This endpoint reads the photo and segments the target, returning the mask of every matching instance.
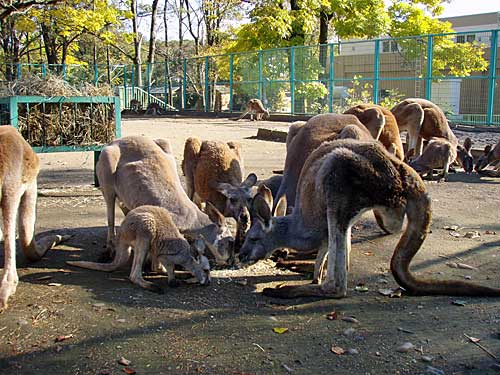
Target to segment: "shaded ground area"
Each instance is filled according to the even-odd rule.
[[[184,284],[176,288],[168,288],[165,277],[151,275],[150,279],[165,284],[165,294],[159,295],[138,289],[128,282],[126,270],[109,274],[67,267],[64,261],[77,259],[94,260],[104,248],[106,234],[105,206],[99,191],[91,187],[93,158],[91,153],[43,155],[38,208],[37,234],[49,230],[67,231],[75,235],[71,240],[53,250],[40,262],[29,266],[19,257],[20,283],[7,311],[0,316],[0,374],[121,374],[124,367],[116,362],[122,356],[131,361],[129,367],[142,374],[430,374],[428,365],[449,374],[497,374],[492,358],[478,346],[468,341],[464,334],[481,339],[480,343],[494,355],[500,356],[500,298],[413,297],[391,298],[379,294],[378,289],[396,288],[396,284],[388,271],[390,257],[399,235],[383,236],[369,213],[355,227],[351,270],[349,274],[349,296],[341,300],[296,299],[287,301],[267,298],[259,294],[263,288],[285,282],[308,283],[308,276],[274,268],[273,261],[266,261],[244,270],[213,271],[213,283],[206,287]],[[500,288],[500,215],[499,180],[479,178],[475,175],[456,174],[446,183],[427,183],[433,202],[433,229],[413,264],[413,271],[424,277],[465,279]],[[286,145],[252,139],[256,132],[256,123],[214,119],[141,119],[123,121],[123,135],[140,134],[171,139],[179,165],[185,139],[193,134],[205,139],[238,140],[242,143],[247,173],[254,171],[261,179],[270,176],[273,169],[282,169]],[[461,237],[454,237],[442,227],[458,224]],[[416,348],[404,353],[395,350],[405,342],[412,342]],[[357,350],[338,356],[331,351],[332,346]],[[451,268],[446,263],[464,263],[476,269]],[[471,239],[462,236],[472,230],[480,232],[480,237]],[[325,316],[335,310],[339,319],[329,321]],[[274,333],[272,328],[288,328],[285,334]],[[343,321],[341,317],[355,317],[357,323]],[[57,336],[71,336],[61,342],[55,342]],[[123,218],[119,212],[117,222]]]

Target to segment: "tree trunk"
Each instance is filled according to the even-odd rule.
[[[158,4],[159,0],[153,0],[152,5],[151,25],[150,30],[149,46],[148,53],[148,60],[147,60],[150,65],[148,80],[148,85],[151,85],[151,80],[153,72],[154,66],[156,47],[156,21],[158,8]]]
[[[320,23],[319,37],[320,51],[319,60],[322,67],[326,68],[327,64],[328,46],[326,45],[328,42],[328,29],[330,17],[326,12],[322,10],[319,17]]]
[[[142,86],[142,74],[141,63],[142,65],[141,53],[142,37],[139,35],[137,17],[137,4],[136,0],[131,0],[131,4],[132,22],[134,37],[134,51],[133,62],[135,66],[136,74],[136,82],[138,87]]]
[[[170,70],[169,54],[169,50],[168,25],[167,12],[168,0],[165,0],[165,4],[163,18],[165,38],[165,65],[166,73],[165,71],[167,82],[167,93],[165,93],[165,98],[167,103],[171,106],[173,106],[173,101],[172,82]]]

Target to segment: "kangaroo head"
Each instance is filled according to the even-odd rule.
[[[271,192],[265,185],[261,185],[257,194],[254,198],[252,206],[252,225],[246,236],[245,241],[239,253],[240,261],[244,263],[253,263],[258,260],[266,258],[271,255],[274,250],[278,248],[275,238],[280,236],[280,232],[283,228],[277,225],[277,216],[283,216],[286,212],[286,196],[281,197],[276,207],[273,218],[271,211],[273,204],[273,200]]]
[[[192,260],[190,269],[187,269],[187,271],[197,278],[201,285],[207,285],[211,282],[210,271],[210,267],[209,262],[205,254],[205,244],[201,239],[195,240],[191,246],[191,256]]]
[[[488,165],[493,160],[492,145],[488,144],[490,145],[486,145],[483,151],[483,155],[481,156],[477,162],[475,169],[479,172],[480,171]]]
[[[223,214],[228,217],[232,217],[244,226],[249,225],[250,221],[250,215],[249,210],[252,200],[252,188],[257,181],[257,176],[252,172],[239,186],[235,186],[228,183],[219,183],[217,186],[217,191],[226,197],[226,202]]]
[[[343,113],[347,114],[351,114],[357,117],[362,124],[367,128],[374,139],[378,140],[380,136],[385,125],[385,117],[382,111],[378,108],[367,105],[362,104],[353,107]]]
[[[234,238],[229,227],[227,225],[225,218],[215,206],[208,201],[206,207],[206,212],[212,222],[213,227],[209,229],[211,233],[215,233],[216,234],[209,239],[202,235],[201,238],[213,255],[218,265],[224,265],[231,264],[234,260]]]

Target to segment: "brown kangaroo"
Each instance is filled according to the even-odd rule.
[[[398,243],[391,260],[391,270],[397,282],[411,294],[424,295],[500,296],[500,290],[459,281],[441,281],[416,278],[409,270],[410,263],[428,234],[431,221],[431,200],[427,194],[424,183],[413,169],[387,151],[377,142],[368,142],[346,139],[325,143],[312,153],[304,166],[298,186],[296,205],[291,215],[273,218],[263,196],[257,195],[254,201],[255,209],[258,218],[250,230],[239,255],[242,262],[251,263],[267,257],[277,248],[287,247],[305,252],[321,246],[316,262],[321,262],[328,253],[326,277],[320,285],[315,284],[264,289],[264,294],[275,297],[288,298],[304,296],[330,297],[339,298],[347,295],[347,269],[351,244],[351,227],[363,212],[376,207],[383,209],[384,219],[401,224],[406,213],[408,221],[407,226]]]
[[[202,241],[196,241],[192,247],[181,234],[175,225],[169,212],[161,207],[144,205],[131,210],[122,222],[117,238],[114,260],[110,263],[99,263],[84,261],[67,261],[69,265],[95,270],[110,272],[126,265],[133,256],[133,261],[130,276],[130,280],[141,287],[156,292],[162,292],[161,288],[156,284],[144,280],[142,276],[143,265],[146,259],[150,257],[154,266],[160,264],[166,268],[169,285],[176,286],[174,266],[179,265],[195,276],[202,285],[210,283],[210,269],[208,260],[204,255],[204,246]]]
[[[394,106],[391,110],[396,119],[400,132],[404,131],[408,131],[408,137],[407,154],[413,150],[413,156],[417,157],[421,155],[423,150],[423,139],[429,140],[434,137],[438,138],[442,138],[446,140],[455,147],[458,145],[458,141],[449,126],[444,112],[436,105],[428,100],[417,98],[408,98]]]
[[[490,164],[500,160],[500,139],[497,144],[493,148],[489,147],[489,149],[485,148],[485,156],[481,158],[478,162],[476,168],[479,174],[486,176],[495,177],[500,177],[500,165],[495,166],[493,169],[487,168]]]
[[[255,121],[253,117],[255,113],[256,121],[259,121],[266,118],[270,115],[268,110],[264,108],[263,104],[260,99],[253,98],[255,99],[250,99],[248,103],[247,104],[246,110],[237,120],[237,121],[243,118],[249,113],[251,113],[250,114],[251,121]]]
[[[387,149],[392,151],[398,159],[403,160],[404,156],[404,152],[396,119],[390,110],[378,105],[372,104],[360,104],[351,108],[343,113],[355,115],[370,131],[374,139],[379,140]],[[382,124],[379,119],[382,115],[385,119],[385,123]]]
[[[16,218],[18,227],[21,248],[27,260],[33,262],[42,258],[50,248],[71,237],[70,236],[48,235],[35,242],[34,234],[36,215],[37,185],[37,177],[39,173],[39,160],[36,154],[16,129],[11,126],[0,126],[0,187],[1,205],[3,220],[4,244],[4,272],[0,284],[0,312],[7,307],[9,297],[15,293],[19,279],[16,268]]]

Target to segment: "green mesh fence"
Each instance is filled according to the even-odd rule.
[[[449,34],[427,35],[403,38],[350,41],[324,45],[304,46],[163,61],[154,64],[99,66],[49,66],[42,64],[17,64],[6,67],[3,73],[8,80],[31,74],[45,75],[49,71],[57,74],[78,86],[78,82],[110,83],[120,96],[122,108],[130,109],[132,99],[145,110],[153,102],[168,110],[219,112],[242,112],[250,98],[259,98],[271,113],[296,114],[313,114],[329,112],[342,112],[353,105],[364,102],[374,102],[390,108],[403,98],[412,97],[426,98],[441,106],[452,122],[477,125],[500,125],[500,95],[498,95],[500,62],[498,29]],[[465,43],[483,56],[487,64],[482,70],[471,70],[467,75],[459,76],[452,70],[453,55],[449,52]]]

